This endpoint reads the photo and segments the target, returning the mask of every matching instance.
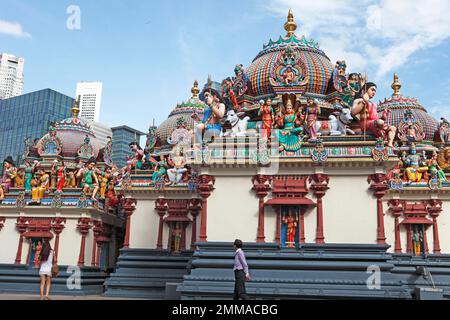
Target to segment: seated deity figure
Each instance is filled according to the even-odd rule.
[[[170,184],[178,184],[182,181],[183,175],[186,171],[187,173],[187,168],[185,168],[186,163],[186,159],[182,153],[181,148],[176,147],[175,149],[174,147],[174,155],[168,158],[168,164],[172,166],[172,168],[168,169],[167,172],[169,178]]]
[[[81,186],[83,189],[83,193],[88,194],[91,188],[93,190],[91,199],[96,200],[96,198],[95,197],[99,188],[99,183],[97,175],[95,172],[94,168],[95,164],[95,159],[91,158],[88,162],[85,168],[83,168],[77,173],[77,177],[81,177],[82,178],[81,182]]]
[[[150,185],[154,187],[156,183],[161,181],[164,177],[167,171],[167,163],[166,159],[163,159],[163,160],[155,162],[153,162],[154,167],[154,171],[152,175],[152,180]]]
[[[217,91],[211,88],[208,88],[204,95],[205,101],[209,108],[205,110],[203,118],[196,128],[196,136],[197,142],[202,142],[204,139],[209,140],[213,136],[219,136],[221,131],[221,126],[220,124],[225,114],[226,107]],[[193,120],[200,121],[198,114],[194,113],[192,116]]]
[[[414,144],[412,144],[410,148],[410,153],[408,156],[404,155],[402,160],[406,167],[405,171],[407,175],[408,179],[408,184],[411,184],[413,182],[421,182],[424,174],[430,169],[424,164],[426,159],[425,155],[419,155]]]
[[[281,119],[278,119],[278,127],[281,128],[278,133],[278,139],[280,144],[279,151],[297,151],[301,147],[302,141],[299,135],[304,129],[301,127],[295,127],[297,118],[294,109],[291,99],[287,99],[286,106],[285,105],[286,110],[284,114]]]
[[[37,173],[38,173],[39,178],[37,180],[37,185],[33,188],[32,189],[32,203],[36,203],[39,204],[41,203],[41,199],[45,197],[45,192],[49,190],[50,184],[50,176],[43,169],[39,169]]]
[[[284,83],[287,85],[288,85],[293,82],[294,82],[295,78],[295,74],[291,66],[287,66],[286,70],[282,75]]]
[[[395,136],[396,130],[395,126],[391,126],[386,123],[387,116],[390,111],[389,108],[385,110],[381,119],[379,118],[377,110],[376,104],[370,100],[376,95],[377,86],[371,82],[367,82],[361,89],[355,98],[352,109],[352,116],[359,119],[360,126],[364,133],[364,135],[367,131],[378,137],[383,137],[384,140],[388,142],[387,147],[394,147],[393,143]]]
[[[8,193],[10,188],[13,187],[14,182],[13,181],[14,176],[17,171],[13,160],[11,156],[9,156],[4,160],[3,169],[3,175],[0,181],[0,200],[1,202],[4,198],[5,194]]]
[[[447,179],[444,172],[440,166],[439,165],[437,160],[438,156],[438,152],[434,151],[433,152],[432,158],[426,161],[426,163],[429,169],[430,174],[433,178],[434,175],[439,181],[443,182],[447,182]]]

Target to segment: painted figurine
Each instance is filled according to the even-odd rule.
[[[402,159],[405,164],[406,168],[406,172],[408,179],[408,184],[411,184],[413,182],[421,182],[424,174],[430,169],[425,165],[424,160],[427,158],[423,155],[419,155],[414,144],[412,144],[410,148],[410,154],[407,156],[403,155],[403,159]]]
[[[278,126],[283,128],[278,131],[278,138],[280,145],[280,151],[297,151],[301,147],[302,141],[299,135],[304,129],[301,127],[295,127],[297,118],[294,110],[293,105],[290,99],[288,99],[286,105],[286,109],[285,113],[282,118],[278,122]]]
[[[414,255],[417,256],[418,256],[422,254],[422,251],[421,244],[423,240],[423,236],[421,231],[418,226],[414,226],[414,231],[412,236]]]
[[[52,170],[52,174],[56,174],[56,188],[55,192],[59,193],[62,192],[66,182],[66,168],[63,161],[59,166],[58,159],[53,162]]]
[[[167,171],[166,169],[167,165],[166,161],[164,160],[162,160],[153,164],[155,165],[154,170],[152,177],[151,186],[153,186],[159,181],[163,178]]]
[[[174,155],[168,158],[168,164],[172,166],[172,168],[168,169],[167,172],[169,179],[170,183],[173,184],[178,184],[182,182],[183,174],[188,171],[185,167],[186,163],[186,159],[182,153],[181,148],[174,147]]]
[[[200,124],[197,125],[196,136],[199,142],[203,141],[203,137],[207,140],[213,136],[219,136],[221,131],[221,126],[220,124],[225,114],[225,110],[226,108],[219,94],[215,89],[208,88],[204,95],[205,101],[209,108],[205,110],[203,118]],[[199,116],[195,112],[192,116],[193,120],[199,121]]]
[[[439,134],[440,142],[446,144],[444,143],[448,143],[449,139],[450,128],[450,124],[445,118],[441,118],[441,121],[439,127]]]
[[[263,139],[270,139],[271,135],[271,130],[274,123],[274,111],[272,105],[272,101],[269,97],[264,104],[263,100],[260,101],[260,105],[261,105],[260,109],[258,113],[259,116],[262,116],[262,135]]]
[[[129,145],[131,150],[134,154],[134,156],[130,159],[129,159],[127,163],[130,168],[130,170],[134,168],[135,169],[142,170],[145,156],[144,151],[139,145],[137,142],[131,142]]]
[[[389,108],[385,110],[381,119],[379,118],[376,105],[376,104],[370,100],[375,96],[377,88],[375,84],[371,82],[367,82],[360,91],[353,103],[352,114],[353,117],[359,118],[360,126],[364,133],[369,132],[378,137],[382,137],[388,142],[387,147],[394,147],[393,143],[395,136],[396,130],[395,126],[391,126],[386,123],[387,116],[390,111]]]
[[[25,160],[25,173],[24,180],[25,192],[26,194],[30,194],[31,192],[31,183],[36,166],[40,164],[39,163],[36,159],[32,164],[29,160]]]
[[[1,202],[4,198],[5,194],[8,193],[10,188],[13,187],[13,177],[16,171],[15,165],[13,160],[11,156],[9,156],[4,160],[3,171],[3,175],[0,181],[0,200]]]
[[[35,248],[34,262],[33,260],[34,266],[35,268],[39,268],[40,266],[40,255],[42,248],[42,242],[40,241],[38,241],[38,243]]]
[[[305,111],[306,129],[307,132],[309,137],[309,141],[316,141],[317,139],[317,132],[316,123],[318,119],[318,117],[320,113],[320,108],[317,103],[317,102],[312,99],[308,99],[307,102],[307,106]]]
[[[296,247],[295,246],[295,238],[297,227],[298,222],[298,218],[293,216],[292,217],[292,212],[289,212],[289,215],[283,217],[283,222],[285,223],[286,227],[286,239],[287,247],[292,248]]]
[[[181,244],[182,230],[178,221],[172,233],[174,244],[174,251],[175,253],[179,253],[181,248]]]
[[[429,171],[431,176],[436,176],[439,181],[443,182],[447,182],[447,179],[444,172],[440,166],[439,165],[437,159],[438,159],[438,155],[436,151],[433,151],[432,157],[426,161]]]
[[[291,66],[287,66],[286,69],[282,75],[283,80],[284,84],[288,86],[289,85],[293,82],[294,82],[295,78],[295,74]]]
[[[97,192],[99,188],[99,183],[98,178],[94,170],[95,160],[91,158],[88,162],[86,168],[81,169],[78,173],[77,176],[81,177],[82,175],[81,187],[83,188],[83,192],[87,195],[89,193],[90,189],[93,189],[92,195],[91,199],[96,200],[95,197]]]
[[[32,202],[37,204],[41,204],[41,199],[45,197],[45,192],[49,190],[50,184],[50,176],[43,169],[39,169],[37,173],[39,177],[37,181],[37,185],[33,188],[32,189]]]

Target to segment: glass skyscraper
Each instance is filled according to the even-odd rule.
[[[74,103],[74,99],[70,97],[50,89],[42,90],[7,99],[0,100],[0,172],[2,171],[3,161],[10,154],[16,163],[21,163],[21,157],[24,151],[24,140],[29,137],[31,142],[36,138],[40,138],[48,132],[50,123],[58,122],[71,116],[71,109]]]
[[[140,142],[141,136],[146,134],[127,126],[120,126],[111,128],[112,132],[112,158],[114,163],[120,168],[126,166],[126,157],[133,154],[130,150],[129,143],[135,141]],[[141,148],[145,147],[141,144],[140,144]]]

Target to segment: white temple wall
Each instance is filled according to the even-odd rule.
[[[442,211],[437,219],[439,236],[440,241],[441,253],[445,253],[450,254],[450,202],[449,200],[443,201],[442,206],[443,211]],[[430,237],[427,233],[429,245],[430,243]],[[431,244],[433,238],[431,232]],[[432,231],[432,225],[429,229]],[[432,248],[432,245],[429,247]]]
[[[78,264],[78,260],[81,246],[81,235],[77,229],[78,219],[66,219],[65,227],[62,231],[60,235],[58,253],[58,264],[64,265],[75,266]],[[53,250],[56,237],[55,235],[51,242]],[[86,258],[84,262],[87,262]]]
[[[19,240],[19,234],[16,229],[16,223],[17,217],[11,218],[6,218],[3,229],[0,232],[0,263],[9,264],[13,264],[15,261]],[[23,259],[26,259],[26,254],[23,254]]]
[[[208,200],[208,214],[207,227],[208,241],[234,241],[237,237],[243,241],[254,242],[256,241],[258,221],[258,199],[252,189],[251,177],[247,176],[216,176],[215,188]],[[266,228],[271,229],[270,221],[266,220],[267,223]]]
[[[130,236],[130,248],[152,249],[156,248],[158,234],[159,220],[159,216],[155,210],[155,200],[142,199],[138,199],[136,209],[131,217]],[[167,247],[168,227],[164,226],[165,247]]]

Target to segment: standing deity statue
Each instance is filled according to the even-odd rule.
[[[1,202],[4,198],[5,194],[8,193],[10,188],[13,187],[14,182],[13,181],[14,176],[17,171],[15,164],[11,156],[9,156],[4,160],[3,167],[3,173],[2,177],[0,181],[0,200]]]
[[[134,156],[127,161],[127,164],[130,172],[133,168],[141,170],[143,169],[144,158],[145,156],[144,152],[137,142],[131,142],[129,145],[131,150],[134,154]]]
[[[286,228],[286,239],[287,247],[292,248],[296,247],[295,246],[295,237],[297,229],[298,221],[298,217],[296,216],[294,217],[290,211],[289,214],[284,216],[283,219],[284,224],[285,222]]]
[[[274,123],[274,110],[272,106],[272,101],[270,98],[265,101],[265,104],[263,100],[259,101],[261,106],[258,115],[262,117],[262,138],[265,139],[270,139],[271,135],[271,130]]]
[[[25,174],[24,179],[25,193],[27,194],[31,193],[31,183],[36,166],[40,165],[39,164],[39,163],[36,159],[32,164],[29,160],[25,160]]]
[[[438,129],[440,142],[445,144],[448,143],[449,139],[450,129],[450,124],[445,118],[441,118],[441,121]]]
[[[150,185],[154,187],[157,183],[162,182],[167,171],[167,162],[164,158],[163,160],[154,162],[152,162],[154,166],[154,171],[152,175],[152,180]]]
[[[367,82],[361,89],[353,103],[352,116],[359,119],[361,129],[363,130],[364,135],[368,132],[372,133],[376,137],[383,137],[384,140],[388,142],[387,147],[394,147],[393,143],[395,136],[396,130],[395,126],[391,126],[386,123],[387,117],[390,110],[388,109],[385,110],[381,119],[379,118],[376,105],[370,100],[375,96],[377,88],[375,84],[371,82]]]
[[[310,98],[307,101],[307,106],[305,112],[306,128],[307,134],[308,132],[309,140],[307,141],[316,141],[318,135],[316,125],[317,120],[320,113],[320,108],[318,105],[318,101]]]
[[[406,167],[406,172],[408,179],[408,184],[411,184],[413,182],[421,182],[424,174],[429,170],[425,163],[426,158],[425,154],[419,155],[414,144],[412,144],[410,148],[410,153],[407,157],[405,154],[401,157]]]
[[[175,227],[172,232],[173,239],[173,243],[174,253],[179,253],[181,250],[181,243],[182,233],[182,229],[180,225],[181,224],[180,222],[176,222],[175,225]]]
[[[422,229],[421,231],[418,225],[414,225],[413,233],[412,237],[413,245],[413,251],[415,256],[418,256],[422,254],[422,244],[423,238]]]
[[[293,103],[291,99],[292,98],[288,98],[285,105],[285,113],[283,114],[281,120],[279,117],[277,125],[279,128],[283,128],[278,131],[278,138],[280,145],[279,151],[296,151],[301,148],[302,140],[298,135],[303,132],[303,127],[296,127],[296,123],[297,117],[295,113]]]
[[[57,159],[53,162],[52,171],[52,175],[56,175],[56,192],[58,193],[62,192],[64,187],[65,187],[66,181],[66,168],[63,161],[62,161],[60,165]]]
[[[221,126],[220,124],[225,114],[225,110],[226,108],[219,94],[216,90],[210,88],[204,93],[204,98],[209,108],[205,110],[203,118],[196,128],[196,135],[198,142],[204,141],[202,139],[208,140],[214,136],[219,136],[221,131]],[[192,117],[194,120],[199,121],[199,117],[197,113],[193,113]]]
[[[169,178],[170,184],[178,184],[182,182],[183,174],[188,171],[185,167],[186,163],[186,159],[182,152],[181,148],[177,147],[175,147],[173,151],[173,155],[168,158],[168,164],[172,166],[172,168],[168,169],[167,172]]]

